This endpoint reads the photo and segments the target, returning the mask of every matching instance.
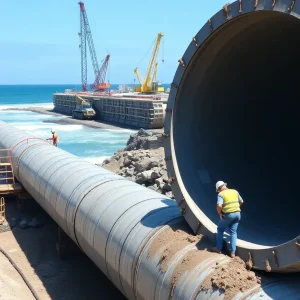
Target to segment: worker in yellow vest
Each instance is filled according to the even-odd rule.
[[[229,226],[230,238],[230,256],[235,258],[237,235],[237,230],[241,217],[241,211],[240,207],[244,202],[242,198],[236,190],[227,188],[227,183],[219,180],[216,184],[216,192],[218,193],[217,206],[217,211],[220,217],[218,224],[217,233],[217,240],[216,247],[213,247],[211,250],[218,253],[221,253],[223,245],[223,238],[224,232]]]

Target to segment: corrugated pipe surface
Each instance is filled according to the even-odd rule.
[[[0,121],[0,143],[2,148],[13,149],[15,174],[24,187],[59,225],[77,244],[128,299],[207,299],[224,298],[223,291],[200,291],[201,284],[213,272],[216,265],[224,265],[230,260],[226,256],[213,254],[199,249],[198,237],[189,235],[187,226],[180,214],[176,202],[103,169],[95,166],[81,159],[4,123]],[[300,293],[299,280],[292,277],[286,281],[280,278],[263,282],[263,289],[256,281],[247,289],[236,293],[237,299],[251,294],[251,299],[274,299],[273,295],[279,295],[281,299],[291,299]],[[187,257],[192,258],[199,257],[186,265]]]
[[[300,36],[300,1],[288,0],[239,0],[227,5],[209,19],[191,41],[179,63],[172,85],[168,102],[165,124],[165,150],[168,172],[173,179],[172,189],[177,202],[184,212],[184,217],[195,233],[204,233],[211,236],[215,233],[218,220],[213,199],[216,199],[215,184],[220,179],[228,183],[228,187],[237,189],[244,200],[242,216],[238,231],[237,254],[245,260],[251,257],[255,269],[265,270],[267,260],[273,272],[300,272],[299,202],[295,190],[299,185],[299,150],[294,142],[300,131],[298,105],[295,95],[298,93],[298,72],[300,63],[298,59]]]

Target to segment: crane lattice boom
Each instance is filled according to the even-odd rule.
[[[82,90],[85,91],[87,90],[87,58],[86,49],[86,36],[85,23],[84,14],[82,13],[82,9],[83,11],[85,10],[84,5],[82,2],[79,2],[80,7],[81,11],[80,16],[80,31],[79,35],[81,40],[80,49],[81,47],[81,72],[82,86]]]
[[[134,73],[136,74],[141,85],[136,88],[135,91],[140,92],[151,92],[164,91],[164,87],[158,87],[156,80],[158,62],[157,64],[157,57],[159,50],[160,43],[163,36],[163,34],[162,33],[158,33],[154,48],[149,64],[146,75],[145,80],[144,81],[142,77],[140,74],[137,68],[134,69]]]
[[[87,90],[87,64],[86,43],[87,40],[90,52],[95,78],[94,84],[91,85],[91,87],[97,89],[95,90],[100,90],[109,88],[110,84],[104,82],[105,80],[110,55],[107,55],[100,69],[97,58],[93,40],[91,31],[86,11],[85,6],[83,2],[79,2],[80,10],[80,24],[81,22],[80,30],[81,30],[79,34],[81,38],[81,61],[82,83],[82,90],[85,91]]]
[[[104,90],[110,88],[110,84],[109,83],[105,83],[105,79],[107,71],[109,59],[110,59],[110,55],[108,54],[105,58],[103,63],[96,77],[94,84],[91,85],[91,88],[99,91]]]

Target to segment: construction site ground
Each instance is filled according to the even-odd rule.
[[[21,212],[17,207],[16,199],[6,199],[6,216],[9,226],[0,225],[0,247],[6,251],[17,266],[21,269],[25,276],[32,286],[41,300],[52,299],[70,299],[74,300],[85,299],[112,299],[121,300],[126,299],[101,272],[89,258],[83,253],[78,253],[63,260],[59,259],[56,252],[56,238],[57,226],[53,220],[32,200],[26,200],[25,207]],[[6,257],[0,252],[0,299],[19,300],[30,300],[34,298],[29,289],[22,278]],[[23,229],[19,227],[19,222],[14,226],[13,218],[26,219],[30,219],[35,216],[42,226],[37,228],[29,228]]]

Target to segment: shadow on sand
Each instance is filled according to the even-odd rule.
[[[43,210],[35,201],[29,200],[21,211],[17,207],[17,200],[13,197],[6,197],[6,216],[10,229],[0,233],[0,242],[3,249],[7,251],[16,264],[20,267],[31,284],[41,299],[70,299],[74,300],[85,299],[112,299],[121,300],[126,299],[114,286],[107,278],[85,254],[79,251],[75,254],[71,255],[66,259],[59,259],[56,250],[56,245],[57,225]],[[19,224],[22,219],[28,221],[34,217],[41,223],[41,227],[21,229]],[[33,270],[26,269],[26,258],[30,265]],[[20,252],[24,253],[26,257],[22,261],[21,257]],[[39,277],[37,278],[32,275],[33,271]],[[17,223],[12,219],[17,218]],[[21,248],[16,250],[19,246]]]

